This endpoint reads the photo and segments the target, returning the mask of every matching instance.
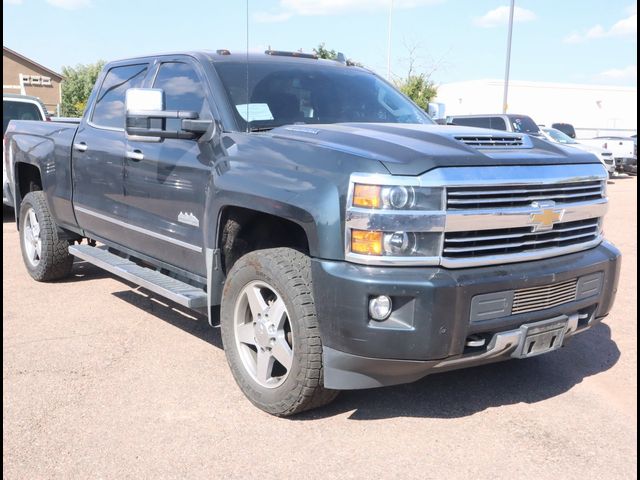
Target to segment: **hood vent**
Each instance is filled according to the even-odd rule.
[[[471,147],[480,148],[525,148],[531,146],[525,143],[523,136],[514,135],[514,136],[479,135],[478,135],[468,135],[464,136],[454,136],[455,139]]]

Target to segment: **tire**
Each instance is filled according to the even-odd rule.
[[[44,192],[40,191],[34,191],[27,194],[20,205],[20,242],[23,260],[28,271],[32,278],[38,281],[50,281],[65,278],[70,274],[74,258],[68,252],[69,241],[59,239],[57,226],[50,213]]]
[[[313,297],[309,257],[291,248],[275,248],[256,251],[246,254],[235,263],[228,274],[223,293],[221,308],[221,333],[226,357],[233,375],[242,391],[253,404],[264,411],[277,416],[289,416],[330,403],[338,395],[337,391],[325,389],[323,385],[322,347]]]

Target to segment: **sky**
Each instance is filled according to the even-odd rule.
[[[385,76],[387,71],[389,23],[391,27],[391,73],[394,78],[406,75],[411,57],[416,71],[429,73],[436,84],[479,79],[499,79],[504,78],[509,0],[248,0],[249,50],[258,51],[267,49],[312,51],[321,42]],[[244,52],[247,47],[247,0],[184,0],[180,2],[160,0],[3,0],[3,44],[57,72],[64,67],[166,51],[227,48],[233,52]],[[510,79],[516,80],[637,86],[637,4],[629,0],[516,0]]]

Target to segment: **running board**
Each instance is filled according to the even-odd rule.
[[[186,307],[195,309],[207,307],[207,295],[205,291],[154,270],[140,266],[133,262],[110,252],[104,247],[95,247],[80,244],[69,246],[69,253],[74,256],[86,261],[140,286]]]

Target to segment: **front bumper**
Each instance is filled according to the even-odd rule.
[[[344,389],[365,388],[411,382],[431,373],[511,358],[521,326],[557,317],[566,317],[568,321],[567,337],[592,326],[609,313],[614,300],[620,270],[620,253],[611,243],[604,242],[599,246],[586,251],[540,261],[455,270],[435,267],[375,267],[315,259],[312,263],[313,281],[317,312],[323,343],[325,385],[329,388]],[[598,273],[603,276],[599,291],[590,296],[547,309],[472,322],[472,297],[497,292],[555,284]],[[368,302],[371,296],[388,295],[393,299],[394,311],[388,320],[376,322],[368,317]],[[487,348],[471,351],[466,346],[468,337],[475,334],[487,338]]]

